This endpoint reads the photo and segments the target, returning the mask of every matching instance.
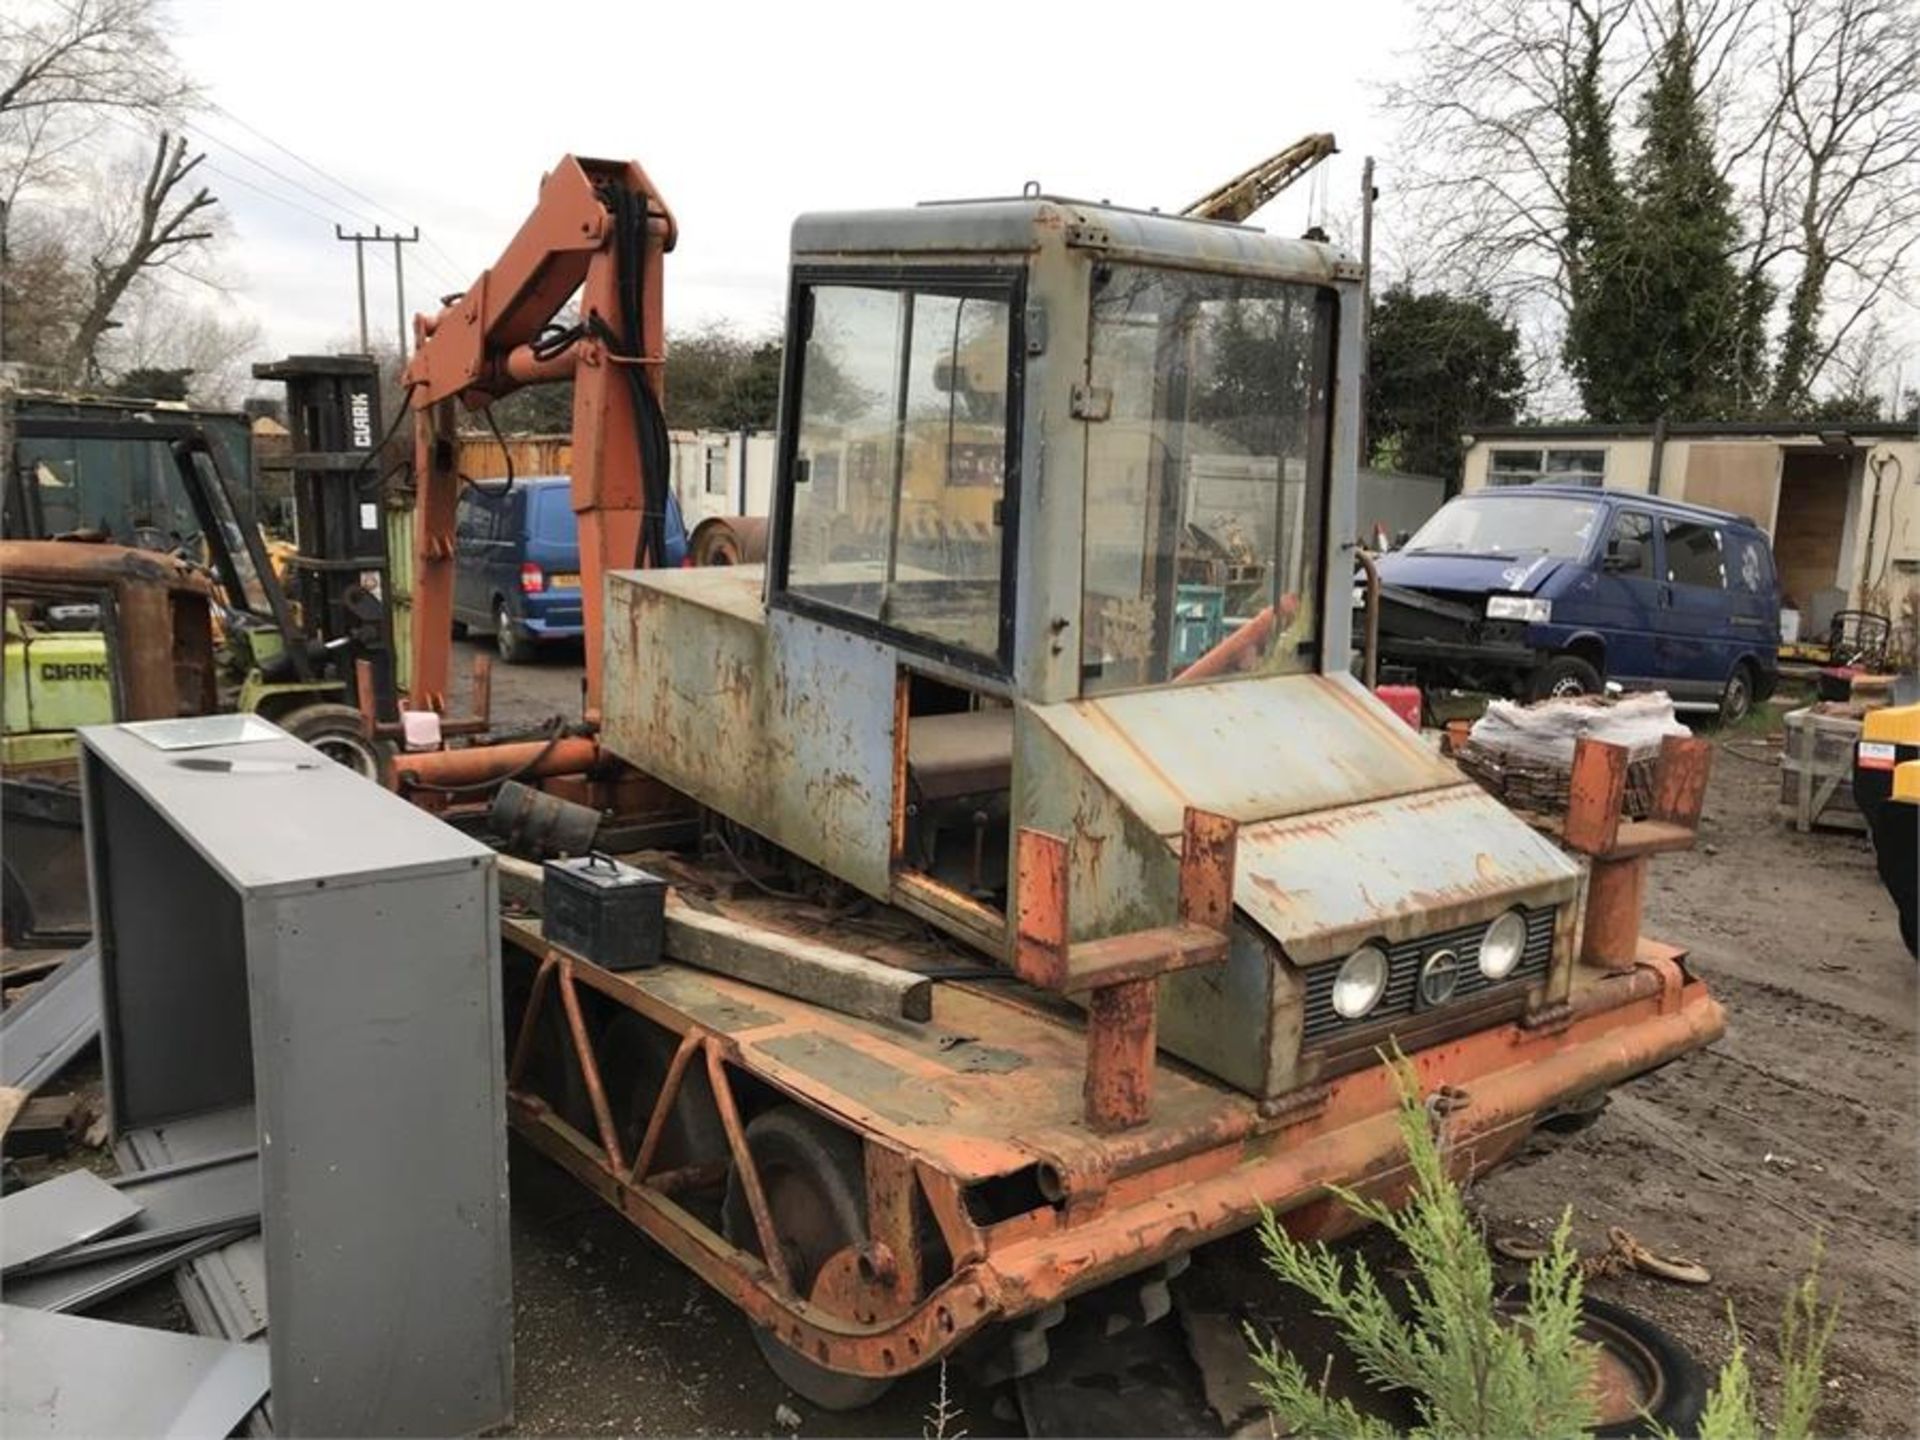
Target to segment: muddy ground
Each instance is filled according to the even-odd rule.
[[[1719,751],[1699,851],[1654,862],[1648,928],[1690,951],[1730,1013],[1730,1033],[1714,1046],[1620,1092],[1597,1125],[1571,1138],[1542,1141],[1476,1189],[1473,1199],[1493,1236],[1542,1235],[1569,1205],[1582,1250],[1603,1251],[1609,1226],[1623,1226],[1654,1251],[1701,1260],[1714,1278],[1698,1289],[1627,1272],[1593,1280],[1593,1291],[1656,1319],[1716,1368],[1729,1350],[1728,1303],[1748,1335],[1764,1386],[1783,1299],[1825,1236],[1825,1279],[1843,1305],[1820,1427],[1823,1434],[1912,1435],[1920,1411],[1915,1289],[1920,1288],[1920,1098],[1915,1065],[1916,969],[1900,944],[1864,838],[1843,834],[1796,835],[1774,818],[1777,771]],[[860,1414],[826,1414],[789,1395],[761,1365],[745,1323],[703,1286],[518,1141],[512,1147],[518,1433],[917,1435],[931,1430],[939,1375],[912,1377]],[[1176,1288],[1186,1310],[1303,1334],[1300,1305],[1263,1274],[1249,1237],[1203,1249]],[[578,651],[494,672],[498,722],[532,725],[555,713],[578,715]],[[949,1399],[961,1412],[944,1433],[1021,1434],[1021,1422],[1003,1398],[971,1391],[955,1372]],[[182,1322],[163,1282],[111,1312],[148,1323]],[[1197,1388],[1201,1377],[1183,1353],[1169,1380]],[[1395,1259],[1376,1238],[1365,1247],[1383,1267]],[[1231,1330],[1215,1325],[1225,1350],[1239,1349]]]
[[[1778,771],[1723,747],[1717,753],[1699,850],[1654,861],[1647,927],[1690,953],[1729,1011],[1729,1033],[1711,1048],[1619,1092],[1600,1122],[1577,1136],[1540,1142],[1476,1189],[1475,1202],[1494,1236],[1542,1235],[1569,1205],[1582,1251],[1604,1251],[1609,1227],[1621,1225],[1654,1251],[1702,1261],[1714,1279],[1698,1289],[1630,1272],[1595,1278],[1593,1292],[1648,1315],[1682,1338],[1712,1370],[1727,1357],[1731,1302],[1765,1383],[1784,1299],[1825,1236],[1824,1278],[1843,1304],[1820,1426],[1824,1434],[1912,1435],[1920,1412],[1920,1150],[1920,1077],[1915,1070],[1916,967],[1901,945],[1865,837],[1842,833],[1797,834],[1775,818]],[[519,1425],[532,1433],[613,1429],[763,1434],[785,1402],[809,1434],[918,1434],[934,1397],[932,1376],[899,1386],[880,1406],[858,1415],[825,1415],[785,1395],[757,1363],[744,1326],[700,1286],[613,1220],[577,1203],[534,1156],[516,1154]],[[1191,1305],[1287,1327],[1298,1307],[1263,1276],[1246,1239],[1203,1250],[1177,1287]],[[515,724],[578,711],[577,658],[561,652],[533,666],[495,669],[495,712]],[[1019,1425],[952,1377],[968,1430],[981,1436]],[[1764,755],[1764,744],[1743,736],[1739,748]]]

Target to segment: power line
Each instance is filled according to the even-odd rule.
[[[382,212],[398,223],[412,227],[417,223],[327,171],[218,103],[208,100],[208,107],[295,161],[339,189]],[[471,274],[472,270],[453,257],[429,234],[422,237],[425,244],[441,256],[457,273]]]
[[[234,174],[208,161],[206,165],[207,170],[227,181],[241,186],[277,203],[299,211],[325,224],[331,225],[337,223],[331,218],[298,201]]]
[[[182,122],[182,128],[190,131],[207,143],[215,145],[237,158],[328,206],[345,210],[356,221],[372,223],[371,217],[339,205],[337,198],[320,192],[233,145],[223,138],[206,131],[191,122]]]

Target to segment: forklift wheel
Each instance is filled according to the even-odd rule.
[[[394,753],[389,742],[369,738],[363,733],[361,713],[354,707],[342,704],[324,703],[301,707],[280,717],[278,723],[293,736],[304,741],[332,760],[376,783],[385,783],[390,772]]]
[[[859,1142],[845,1131],[798,1105],[785,1104],[763,1113],[746,1126],[745,1140],[756,1166],[790,1277],[799,1296],[807,1298],[824,1263],[837,1252],[866,1239],[864,1167]],[[752,1325],[753,1338],[773,1372],[801,1397],[828,1411],[849,1411],[871,1404],[887,1391],[892,1381],[839,1373],[807,1359],[758,1324]],[[756,1228],[737,1169],[730,1170],[723,1210],[723,1231],[729,1242],[756,1256],[762,1254]]]

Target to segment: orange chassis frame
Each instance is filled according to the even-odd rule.
[[[520,1133],[794,1351],[832,1370],[874,1377],[905,1374],[940,1358],[991,1322],[1015,1320],[1254,1224],[1265,1205],[1302,1236],[1332,1237],[1357,1227],[1355,1217],[1327,1193],[1330,1182],[1391,1196],[1404,1181],[1391,1075],[1379,1064],[1311,1088],[1277,1112],[1161,1057],[1152,1063],[1160,1101],[1143,1125],[1103,1135],[1058,1096],[1088,1039],[1084,1026],[993,986],[968,982],[936,984],[933,1026],[982,1030],[1027,1066],[956,1076],[893,1028],[677,965],[617,974],[545,943],[535,925],[507,918],[506,943],[539,958],[536,978],[509,1061],[509,1114]],[[1720,1006],[1685,971],[1682,951],[1643,940],[1635,964],[1608,972],[1584,969],[1570,1004],[1436,1045],[1410,1057],[1424,1090],[1442,1092],[1451,1153],[1462,1176],[1482,1172],[1509,1154],[1554,1107],[1626,1080],[1710,1042],[1725,1026]],[[749,1075],[856,1134],[864,1155],[869,1236],[832,1257],[804,1296],[787,1275],[736,1098],[735,1076]],[[731,1244],[675,1197],[721,1177],[724,1164],[660,1173],[655,1165],[666,1123],[691,1066],[704,1068],[765,1260]],[[679,1037],[636,1153],[626,1154],[582,1003],[582,987]],[[591,1105],[594,1134],[583,1134],[522,1085],[545,1005],[558,1001]],[[969,1214],[965,1189],[1038,1153],[1044,1205],[992,1224]],[[910,1116],[889,1095],[939,1091],[963,1098],[954,1114]],[[951,1273],[928,1280],[921,1205],[951,1258]],[[797,1063],[810,1049],[863,1064]]]

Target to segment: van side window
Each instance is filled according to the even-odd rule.
[[[1651,579],[1653,574],[1652,538],[1652,520],[1647,514],[1622,509],[1617,513],[1607,541],[1606,567],[1609,572],[1624,578]]]
[[[1663,523],[1668,582],[1724,590],[1727,584],[1721,532],[1713,525],[1667,518]]]

